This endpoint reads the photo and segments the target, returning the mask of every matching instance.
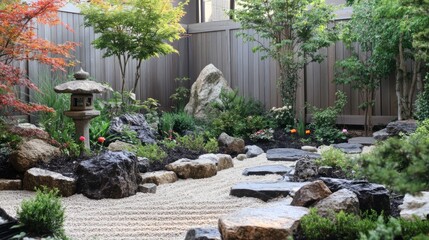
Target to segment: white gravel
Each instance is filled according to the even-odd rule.
[[[290,162],[275,162],[267,161],[265,153],[257,157],[240,161],[234,160],[235,167],[218,172],[216,176],[205,179],[195,179],[181,180],[177,182],[158,186],[156,194],[147,194],[139,193],[134,196],[122,199],[91,200],[80,194],[62,199],[66,210],[65,230],[67,235],[74,239],[153,239],[159,240],[164,239],[168,240],[177,239],[183,240],[188,229],[196,227],[217,227],[218,218],[241,208],[261,206],[265,202],[252,198],[240,198],[229,196],[230,187],[239,182],[250,181],[276,180],[281,177],[277,175],[255,176],[243,176],[242,172],[246,167],[277,164],[294,165]],[[0,191],[0,207],[4,208],[10,215],[15,216],[16,211],[22,200],[34,196],[34,192],[22,191]]]

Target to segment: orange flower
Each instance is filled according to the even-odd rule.
[[[295,129],[291,129],[290,132],[292,134],[297,133],[297,130]]]
[[[307,135],[308,135],[312,132],[310,130],[306,130],[305,133]]]

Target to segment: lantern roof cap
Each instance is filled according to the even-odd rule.
[[[76,80],[63,83],[59,85],[54,88],[54,91],[58,93],[65,93],[86,94],[100,93],[104,92],[110,88],[100,83],[94,81],[88,80],[89,74],[81,69],[81,70],[75,73],[74,76]]]

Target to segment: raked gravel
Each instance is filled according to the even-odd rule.
[[[275,181],[281,177],[277,175],[255,176],[243,176],[242,173],[245,168],[254,166],[279,164],[294,165],[290,162],[272,162],[267,160],[265,154],[256,157],[239,161],[234,159],[235,167],[218,172],[216,176],[205,179],[195,179],[180,180],[171,184],[158,185],[156,194],[142,193],[123,199],[114,199],[92,200],[80,194],[74,195],[62,200],[66,210],[65,230],[67,235],[74,239],[148,239],[159,240],[163,239],[170,240],[178,239],[183,240],[188,229],[196,227],[217,227],[219,217],[245,207],[255,207],[267,204],[260,200],[253,198],[240,198],[229,196],[230,189],[235,183],[249,181]],[[16,211],[22,200],[33,197],[35,193],[26,191],[0,191],[0,206],[12,216],[16,216]]]

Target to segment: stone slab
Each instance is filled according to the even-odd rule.
[[[319,154],[309,152],[298,149],[288,148],[277,148],[275,149],[271,149],[267,151],[267,159],[273,161],[295,161],[305,157],[307,157],[311,159],[315,159],[320,158]]]
[[[260,199],[264,201],[267,201],[274,198],[290,196],[292,195],[302,187],[309,182],[291,182],[279,181],[277,182],[247,182],[239,183],[235,185],[231,188],[230,195],[238,197],[252,197]]]
[[[374,137],[356,137],[348,139],[348,143],[353,144],[360,144],[366,146],[373,145],[377,142],[376,141]]]
[[[332,146],[335,148],[339,149],[343,152],[347,154],[358,154],[362,152],[363,145],[361,144],[342,143],[341,143],[337,144],[333,144]]]
[[[282,175],[286,174],[290,174],[293,170],[293,168],[282,165],[266,165],[264,166],[258,166],[244,169],[243,174],[243,175],[247,176],[252,175],[260,175],[277,174]]]

